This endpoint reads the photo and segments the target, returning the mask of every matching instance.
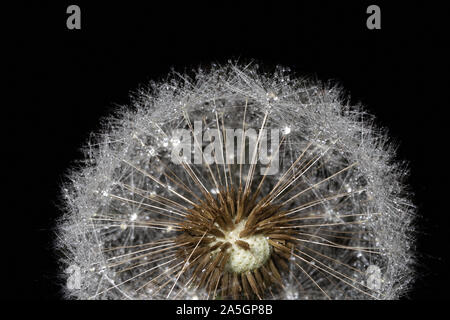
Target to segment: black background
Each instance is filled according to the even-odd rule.
[[[82,156],[80,149],[91,131],[98,130],[101,117],[108,115],[115,106],[129,103],[129,93],[150,80],[163,79],[172,68],[180,72],[213,62],[224,63],[228,60],[251,61],[267,66],[284,65],[298,75],[308,75],[324,81],[331,80],[340,84],[351,96],[352,103],[362,103],[369,112],[376,115],[379,125],[387,127],[394,142],[399,142],[398,159],[409,161],[410,173],[409,182],[419,214],[417,222],[418,280],[407,299],[449,299],[449,241],[448,178],[447,101],[449,67],[446,50],[449,35],[444,31],[445,17],[443,8],[436,4],[416,5],[411,2],[391,4],[380,1],[309,2],[282,3],[210,2],[203,4],[167,2],[163,5],[149,2],[145,5],[126,1],[118,4],[56,1],[19,5],[2,13],[6,22],[6,44],[2,50],[7,53],[5,66],[9,74],[6,95],[12,99],[2,107],[2,158],[6,162],[1,173],[5,188],[2,213],[4,218],[2,251],[6,251],[2,260],[6,282],[2,283],[9,299],[60,299],[57,256],[53,249],[55,220],[62,214],[58,208],[60,187],[68,168]],[[77,3],[81,8],[82,30],[67,30],[66,25],[66,7]],[[377,3],[381,8],[382,30],[366,29],[366,7]]]

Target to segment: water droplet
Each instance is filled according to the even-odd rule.
[[[282,129],[281,130],[281,131],[283,135],[287,135],[291,132],[291,128],[288,126],[287,126]]]

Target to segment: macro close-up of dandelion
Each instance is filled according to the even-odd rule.
[[[230,63],[197,70],[191,75],[173,73],[164,81],[150,83],[134,92],[130,103],[103,120],[102,130],[92,135],[84,149],[85,159],[71,170],[62,186],[63,214],[59,220],[56,240],[65,284],[65,297],[72,299],[230,299],[331,300],[358,299],[397,299],[407,294],[413,279],[414,244],[413,223],[416,211],[403,180],[408,172],[405,164],[398,160],[386,132],[375,125],[374,117],[359,106],[350,105],[341,87],[295,76],[286,68],[278,67],[271,73],[261,71],[256,64]]]

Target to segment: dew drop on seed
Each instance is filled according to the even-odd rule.
[[[153,157],[154,156],[156,155],[156,151],[155,149],[151,147],[152,148],[148,148],[148,151],[147,151],[149,155]]]
[[[282,129],[281,130],[281,131],[283,135],[287,135],[291,132],[291,128],[288,126],[287,126]]]

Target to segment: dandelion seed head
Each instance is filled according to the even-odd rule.
[[[62,190],[66,210],[59,223],[58,244],[64,266],[76,265],[80,269],[79,288],[66,288],[67,297],[82,299],[395,299],[405,294],[413,280],[413,222],[415,210],[403,181],[407,171],[403,163],[396,161],[394,149],[389,143],[385,132],[374,125],[374,119],[359,107],[350,106],[344,102],[339,88],[293,77],[286,68],[279,68],[271,74],[259,72],[257,65],[242,67],[231,63],[224,66],[213,66],[207,71],[199,69],[193,76],[175,74],[164,83],[153,83],[135,94],[130,106],[123,107],[107,120],[101,133],[94,135],[85,150],[86,158],[84,165],[73,171]],[[188,141],[173,136],[177,130],[186,130],[192,143],[185,153],[172,155]],[[226,128],[249,133],[244,139],[226,137]],[[279,132],[277,142],[274,134],[265,140],[262,133]],[[226,143],[233,139],[236,143],[230,154]],[[272,150],[264,158],[260,158],[261,150]],[[202,137],[214,134],[218,137],[207,141]],[[253,149],[257,151],[254,162],[250,162]]]

